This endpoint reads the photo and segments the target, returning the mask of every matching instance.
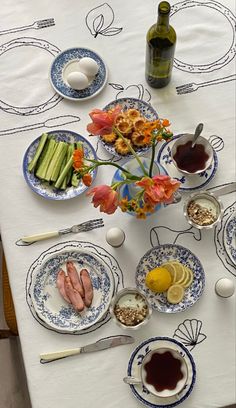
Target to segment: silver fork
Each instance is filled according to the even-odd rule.
[[[220,78],[213,80],[200,83],[194,83],[194,82],[179,86],[176,87],[177,94],[180,95],[189,93],[193,92],[197,90],[201,87],[204,87],[214,85],[231,81],[236,80],[236,74],[234,74],[229,76],[221,78]]]
[[[54,231],[37,234],[29,236],[25,236],[21,238],[21,242],[22,241],[26,243],[32,243],[38,241],[44,240],[49,238],[56,237],[70,233],[75,233],[86,232],[94,229],[103,227],[104,223],[102,218],[98,219],[96,219],[87,221],[77,225],[74,225],[71,227],[59,230],[60,231]]]
[[[55,25],[55,21],[54,18],[48,18],[50,19],[46,19],[35,21],[33,24],[19,27],[9,29],[0,31],[0,35],[14,33],[30,29],[40,29],[53,26]]]

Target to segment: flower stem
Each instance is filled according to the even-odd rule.
[[[126,144],[129,148],[130,152],[133,154],[135,158],[138,162],[144,174],[144,175],[148,176],[148,174],[142,162],[137,154],[129,143],[128,144],[125,138],[119,130],[114,126],[113,128],[114,132],[116,132],[119,137],[121,137],[121,138]]]
[[[135,180],[140,180],[140,177],[133,175],[127,170],[121,166],[116,163],[112,162],[99,161],[99,162],[93,159],[90,159],[86,158],[86,161],[88,161],[93,163],[97,166],[91,166],[94,167],[98,167],[102,165],[111,165],[117,168],[126,174],[130,179]]]
[[[150,165],[149,172],[149,177],[152,177],[153,166],[154,162],[155,152],[156,144],[154,140],[152,143],[152,152]]]

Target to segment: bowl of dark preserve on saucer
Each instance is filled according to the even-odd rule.
[[[172,147],[171,151],[171,155],[173,163],[178,170],[183,173],[190,175],[195,175],[201,173],[206,170],[211,166],[214,156],[213,148],[212,147],[208,140],[201,136],[198,136],[196,144],[192,148],[192,144],[194,136],[193,134],[182,134],[176,140]]]

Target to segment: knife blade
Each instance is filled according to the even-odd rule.
[[[42,364],[51,362],[60,359],[75,355],[81,354],[83,353],[99,351],[118,346],[132,343],[136,340],[131,336],[123,335],[117,335],[113,336],[110,336],[106,338],[103,338],[94,343],[89,344],[82,347],[77,348],[73,349],[69,349],[61,351],[45,353],[40,354],[40,361]]]

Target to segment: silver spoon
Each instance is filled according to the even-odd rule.
[[[196,143],[197,139],[201,133],[203,129],[203,125],[201,122],[196,128],[192,143],[191,148],[195,148],[194,147]]]

